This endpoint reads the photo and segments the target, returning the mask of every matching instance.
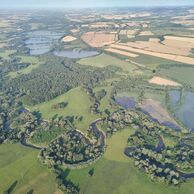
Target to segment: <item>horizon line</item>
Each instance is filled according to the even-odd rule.
[[[27,6],[20,7],[16,6],[10,7],[11,6],[6,6],[0,7],[0,10],[48,10],[52,9],[59,10],[71,10],[88,9],[103,9],[107,8],[111,9],[120,8],[127,8],[125,9],[132,8],[165,8],[180,8],[194,7],[194,5],[193,4],[189,5],[187,4],[185,5],[156,5],[152,6],[148,5],[148,6],[143,5],[131,6],[122,6],[124,5],[118,6],[94,6],[78,7],[68,6],[70,7],[50,6],[46,7],[40,6],[41,7],[35,6],[31,6],[33,7]]]

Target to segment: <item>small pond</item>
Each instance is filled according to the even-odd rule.
[[[194,92],[183,92],[176,90],[172,90],[174,91],[170,91],[169,93],[170,101],[169,99],[170,104],[170,108],[175,114],[175,115],[188,129],[193,130],[194,130]]]
[[[65,57],[73,59],[84,58],[94,56],[99,54],[99,52],[95,51],[79,50],[66,50],[64,51],[55,51],[54,54],[55,55],[59,57]]]
[[[132,97],[122,96],[124,97],[116,97],[115,99],[116,103],[123,107],[123,108],[130,109],[135,109],[136,105],[136,102],[134,98]]]

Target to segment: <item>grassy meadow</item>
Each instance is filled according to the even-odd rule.
[[[12,78],[14,78],[22,74],[28,74],[33,70],[39,67],[40,63],[37,57],[31,56],[17,56],[21,58],[21,62],[24,63],[31,63],[31,65],[18,71],[14,71],[9,73],[9,76]]]
[[[3,50],[5,51],[0,51],[0,58],[3,58],[3,60],[8,60],[11,58],[9,56],[14,53],[15,53],[15,50]]]
[[[134,62],[146,65],[146,67],[153,70],[160,66],[162,67],[164,65],[169,65],[167,66],[178,64],[182,64],[174,61],[173,61],[157,57],[141,54],[139,56],[133,59],[133,61],[136,61]]]
[[[102,112],[107,109],[111,112],[115,111],[110,105],[110,100],[111,90],[112,90],[111,86],[102,86],[94,88],[94,91],[95,93],[103,89],[106,91],[106,96],[103,98],[102,99],[100,102],[99,110]]]
[[[188,85],[192,87],[194,87],[194,67],[192,66],[190,66],[186,65],[185,67],[181,65],[182,66],[173,66],[166,68],[162,68],[160,69],[160,73],[166,76],[167,76],[172,79],[175,80],[180,83]]]
[[[39,151],[29,148],[23,146],[18,144],[2,144],[0,147],[0,157],[4,159],[0,161],[0,193],[2,193],[11,187],[11,185],[16,181],[18,182],[10,193],[17,194],[25,194],[31,191],[34,194],[41,194],[45,193],[50,194],[56,193],[57,189],[54,176],[46,167],[42,166],[40,162],[37,158]]]
[[[108,66],[115,66],[120,68],[124,71],[131,73],[136,69],[137,69],[137,66],[128,62],[124,60],[122,60],[116,57],[106,54],[103,53],[103,54],[93,57],[91,57],[79,60],[78,63],[82,65],[88,65],[98,67],[100,68]]]
[[[78,117],[84,116],[82,121],[75,121],[75,124],[78,129],[84,131],[88,128],[91,122],[95,120],[97,116],[90,113],[90,106],[92,105],[90,101],[89,96],[79,87],[73,89],[62,95],[57,97],[52,100],[39,104],[34,106],[28,107],[31,111],[38,111],[41,113],[43,118],[48,120],[52,118],[52,117],[56,115],[61,116],[72,116],[74,115]],[[62,109],[53,109],[52,106],[61,102],[66,102],[68,103],[67,107],[66,107]]]

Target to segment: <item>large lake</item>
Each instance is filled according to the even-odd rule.
[[[55,51],[54,54],[55,55],[59,57],[64,57],[73,59],[84,58],[94,56],[99,54],[99,52],[95,51],[79,50],[66,50],[64,51]]]
[[[30,54],[33,55],[39,55],[44,54],[50,51],[51,47],[55,41],[58,41],[64,34],[56,32],[53,32],[45,30],[40,30],[42,31],[37,31],[31,32],[27,34],[28,39],[25,42],[26,46],[30,49]]]
[[[188,129],[193,130],[194,130],[194,92],[181,92],[177,90],[172,90],[174,91],[170,91],[169,95],[170,99],[170,106],[171,110],[175,113],[175,115]]]

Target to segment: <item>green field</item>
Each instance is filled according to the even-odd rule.
[[[188,85],[192,87],[194,87],[194,67],[192,66],[190,66],[186,65],[188,66],[183,67],[185,66],[174,66],[167,68],[162,68],[160,69],[160,73],[180,83]]]
[[[2,60],[8,60],[11,58],[8,56],[16,52],[14,51],[16,50],[6,50],[4,51],[0,51],[0,57],[4,59]]]
[[[28,107],[31,111],[39,111],[42,115],[44,119],[50,119],[54,116],[56,115],[63,116],[76,116],[80,117],[83,116],[83,120],[81,121],[76,121],[75,124],[77,128],[83,131],[87,130],[89,126],[89,124],[97,118],[97,116],[90,113],[90,106],[92,105],[90,101],[89,96],[79,87],[73,89],[66,93],[52,100],[34,106]],[[63,101],[68,102],[68,106],[63,109],[52,109],[52,106]]]
[[[103,54],[93,57],[91,57],[79,60],[79,64],[84,65],[88,65],[98,67],[115,66],[123,69],[123,71],[128,71],[126,72],[133,73],[137,68],[137,66],[129,62],[125,61],[113,56],[106,54],[103,53]]]
[[[86,168],[78,170],[71,170],[67,178],[71,179],[74,182],[80,186],[80,194],[143,194],[176,194],[193,194],[194,181],[193,180],[183,184],[178,188],[171,186],[166,186],[166,184],[151,181],[151,179],[144,173],[135,168],[132,160],[123,155],[123,149],[125,148],[128,137],[134,131],[131,129],[127,129],[113,135],[107,142],[108,145],[104,157],[96,163]],[[88,173],[94,167],[94,174],[91,178]]]
[[[134,133],[135,131],[135,130],[130,128],[126,128],[121,131],[119,131],[112,136],[111,138],[107,139],[107,149],[104,155],[105,159],[110,160],[116,161],[119,162],[127,162],[129,161],[128,157],[126,157],[123,153],[124,149],[127,145],[127,141],[128,137]]]
[[[16,186],[11,193],[18,194],[25,194],[29,192],[29,191],[33,191],[33,194],[41,194],[45,193],[49,194],[53,194],[57,189],[54,176],[46,167],[42,166],[40,162],[37,158],[39,151],[33,149],[27,148],[21,145],[17,144],[2,144],[0,147],[0,159],[1,157],[0,164],[0,194],[7,190],[16,180],[17,182]]]
[[[81,49],[79,48],[84,49],[88,49],[88,45],[83,42],[82,40],[78,39],[77,39],[73,41],[68,43],[67,45],[67,42],[64,46],[65,49],[76,49],[74,48]]]
[[[97,92],[103,89],[108,93],[106,95],[100,102],[99,110],[102,112],[106,109],[107,109],[111,112],[115,111],[110,105],[110,94],[112,89],[111,86],[100,86],[102,87],[98,87],[94,88],[94,92]]]
[[[165,137],[163,134],[162,136],[165,146],[172,147],[176,146],[178,143],[177,139],[169,137],[170,136],[165,135]]]
[[[151,90],[153,91],[147,90],[149,91],[145,91],[144,97],[147,99],[152,99],[158,101],[164,106],[166,106],[166,95],[165,91],[159,91]]]
[[[159,66],[167,65],[171,66],[169,65],[182,64],[174,61],[173,61],[157,57],[146,55],[140,54],[142,55],[140,55],[132,60],[138,63],[146,65],[146,67],[147,67],[151,69],[155,69]]]
[[[18,71],[10,72],[9,75],[11,78],[14,78],[22,74],[28,74],[33,70],[39,67],[40,63],[37,57],[29,56],[17,56],[21,58],[21,62],[24,63],[31,63],[31,65],[25,68]]]

